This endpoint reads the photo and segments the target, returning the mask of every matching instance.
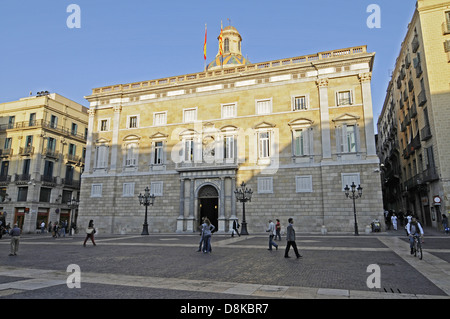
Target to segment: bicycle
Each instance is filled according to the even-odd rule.
[[[417,235],[413,235],[413,241],[414,239],[413,248],[414,256],[417,257],[417,254],[420,260],[422,260],[423,256],[422,249],[422,240],[421,236]]]

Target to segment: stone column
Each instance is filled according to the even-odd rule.
[[[193,179],[190,179],[190,187],[189,206],[189,215],[187,218],[187,229],[185,229],[189,232],[194,232],[195,230],[194,224],[195,222],[194,212],[195,208],[195,179],[191,178]]]
[[[322,159],[331,159],[331,140],[330,129],[329,114],[328,91],[328,78],[317,79],[317,85],[319,89],[319,95],[320,115],[320,119],[322,146]]]
[[[373,112],[371,92],[370,82],[371,80],[371,73],[369,72],[359,74],[359,78],[361,83],[362,91],[363,106],[364,118],[365,136],[366,144],[367,156],[377,156],[376,151],[375,138],[374,133]]]
[[[218,226],[218,232],[223,233],[225,232],[225,182],[225,178],[221,176],[220,181],[219,200],[219,207]]]
[[[120,116],[122,108],[121,104],[114,106],[114,111],[113,128],[112,141],[111,158],[110,167],[110,171],[116,171],[117,167],[117,155],[119,147],[118,142],[119,128],[120,120]]]
[[[185,192],[185,179],[180,179],[180,197],[179,216],[177,219],[177,227],[176,232],[179,233],[184,231],[184,216]]]
[[[91,168],[92,145],[93,141],[92,138],[94,129],[94,125],[95,109],[89,109],[88,112],[89,116],[88,123],[88,133],[86,141],[86,147],[85,168],[85,172],[89,173]]]
[[[236,213],[236,197],[234,191],[235,193],[236,187],[236,179],[237,178],[233,177],[231,179],[231,215],[229,219],[229,230],[232,230],[233,228],[233,221],[237,218]]]

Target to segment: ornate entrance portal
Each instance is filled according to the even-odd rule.
[[[218,231],[218,213],[219,195],[217,190],[214,186],[206,185],[201,188],[198,193],[199,213],[199,217],[198,221],[200,226],[204,217],[207,217],[214,226]]]

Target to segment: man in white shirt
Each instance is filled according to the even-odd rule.
[[[276,244],[273,240],[273,239],[275,232],[275,224],[271,221],[273,220],[269,220],[269,226],[268,230],[265,231],[268,232],[269,232],[269,249],[267,250],[271,251],[272,250],[272,246],[275,246],[276,250],[278,250],[278,244]]]
[[[408,234],[410,243],[411,254],[413,254],[413,250],[414,240],[413,236],[420,234],[420,237],[423,237],[424,233],[423,229],[419,222],[418,222],[416,218],[413,217],[406,227],[406,230]]]

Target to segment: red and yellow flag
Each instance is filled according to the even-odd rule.
[[[206,61],[207,57],[207,26],[205,23],[205,34],[204,47],[203,52],[204,50],[204,58]]]
[[[222,20],[221,22],[221,31],[219,37],[219,54],[222,55],[223,55],[223,29]]]

